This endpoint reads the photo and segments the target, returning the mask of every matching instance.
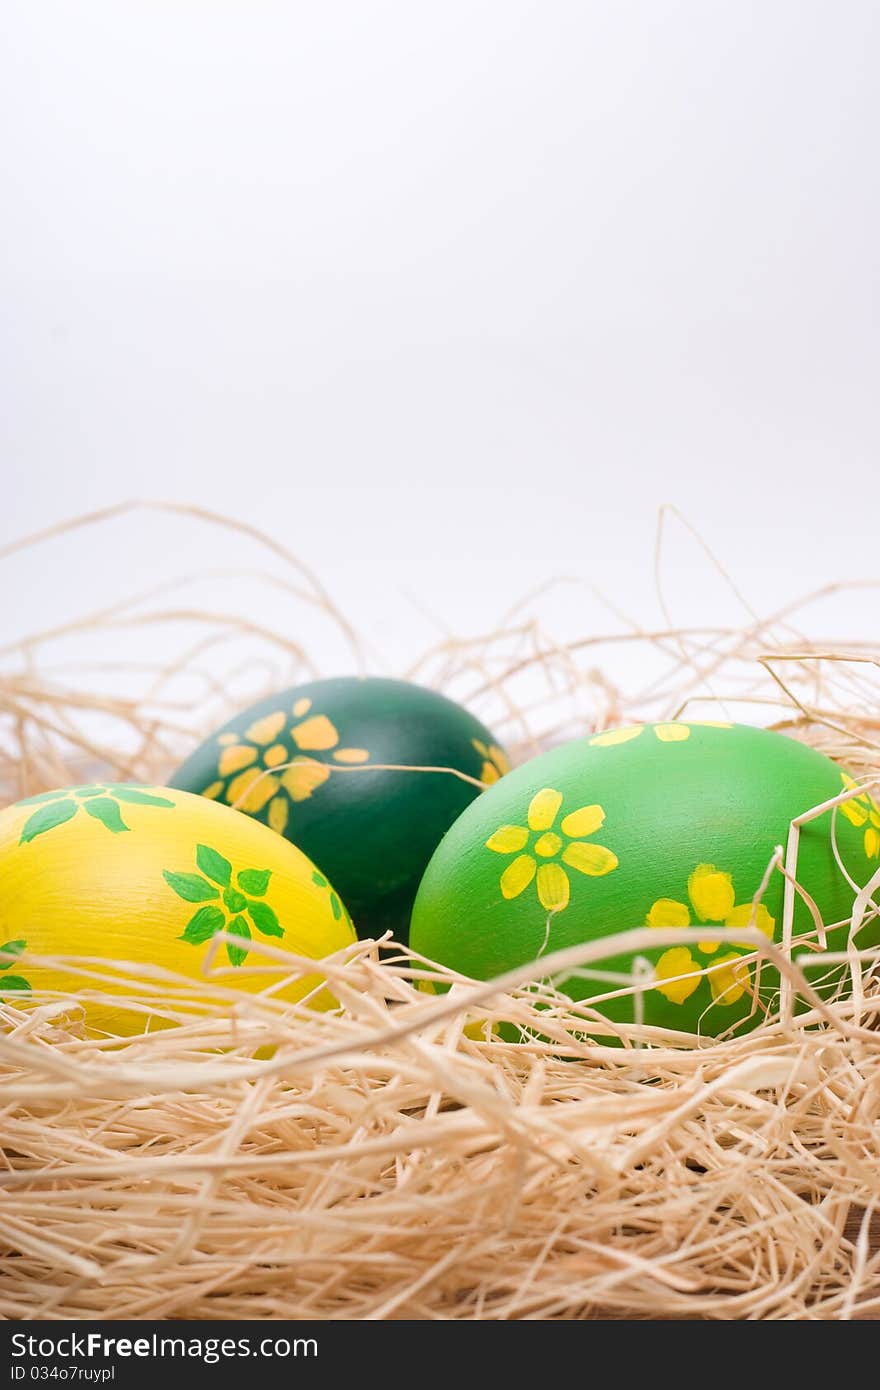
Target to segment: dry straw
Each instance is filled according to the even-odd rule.
[[[880,1261],[874,1224],[880,1197],[880,1000],[870,956],[851,954],[852,996],[827,1007],[811,996],[793,950],[779,951],[753,932],[756,955],[770,955],[785,979],[778,1011],[750,1035],[689,1048],[679,1036],[637,1026],[611,1028],[552,988],[561,971],[598,966],[615,942],[543,958],[537,984],[528,968],[485,986],[455,978],[443,998],[421,992],[422,963],[364,941],[325,965],[342,1008],[332,1015],[237,992],[216,951],[204,983],[107,960],[76,960],[82,997],[99,997],[108,979],[126,981],[126,1008],[160,1014],[178,1025],[120,1041],[87,1036],[78,999],[38,998],[36,1007],[1,1004],[0,1316],[7,1318],[503,1318],[664,1317],[833,1319],[871,1316],[880,1309]],[[868,782],[880,774],[877,647],[806,636],[806,607],[828,590],[775,615],[715,629],[680,629],[670,617],[649,633],[616,613],[607,630],[555,640],[534,615],[550,597],[539,592],[483,639],[439,641],[412,673],[470,703],[522,758],[546,743],[618,721],[704,712],[708,701],[734,718],[742,709],[822,748]],[[178,755],[220,716],[244,665],[270,686],[314,673],[304,646],[239,611],[207,612],[186,602],[186,577],[8,646],[0,654],[0,772],[8,798],[97,775],[160,781]],[[188,510],[191,527],[223,526],[245,546],[263,547],[260,571],[276,593],[333,626],[356,668],[364,664],[355,634],[313,576],[279,546],[223,519]],[[103,680],[119,638],[149,626],[167,658],[130,660],[121,692]],[[645,683],[632,691],[610,673],[620,646],[639,652]],[[314,966],[268,944],[257,947],[280,980]],[[124,525],[131,506],[72,522],[74,536]],[[796,881],[797,827],[767,867]],[[30,547],[72,541],[51,531],[0,554],[8,572]],[[521,1026],[525,1042],[507,1043],[492,1026],[502,1019]],[[857,917],[873,914],[872,884],[853,907]],[[792,1017],[798,995],[813,1011]]]

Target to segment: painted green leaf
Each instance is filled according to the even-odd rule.
[[[178,873],[165,870],[163,876],[168,884],[179,897],[190,902],[204,902],[219,897],[218,889],[201,876],[196,874]]]
[[[45,833],[69,821],[77,812],[77,803],[71,799],[66,798],[51,804],[44,805],[30,816],[23,827],[20,839],[21,844],[28,843],[41,834]]]
[[[223,902],[230,912],[235,913],[239,913],[243,911],[247,904],[247,899],[244,895],[233,888],[227,888],[223,894]]]
[[[26,941],[23,939],[17,939],[5,943],[0,948],[0,956],[7,955],[12,958],[6,960],[0,959],[0,971],[9,969],[13,963],[15,957],[19,956],[26,947]]]
[[[147,793],[129,785],[114,785],[111,792],[117,800],[127,803],[139,805],[146,805],[173,809],[175,804],[172,800],[151,793]]]
[[[267,890],[271,876],[271,870],[246,869],[240,872],[237,876],[238,885],[247,894],[261,898]]]
[[[228,888],[231,880],[231,863],[217,851],[208,846],[199,844],[196,851],[196,860],[198,867],[209,879],[223,887]]]
[[[331,909],[335,920],[339,920],[342,914],[340,900],[335,892],[331,892],[330,899]]]
[[[218,907],[204,906],[196,911],[188,923],[184,932],[179,939],[195,945],[203,944],[218,930],[224,926],[225,920],[224,913]]]
[[[251,940],[251,932],[243,917],[237,916],[231,920],[226,929],[231,934],[238,936],[247,940]],[[227,942],[227,954],[231,964],[239,967],[247,957],[248,952],[246,947],[240,947],[231,943]]]
[[[247,910],[258,931],[267,936],[282,937],[284,932],[273,909],[267,904],[258,901],[249,903]]]
[[[54,790],[24,798],[18,801],[17,805],[24,806],[40,804],[57,800],[60,794],[58,790]]]
[[[316,869],[312,874],[312,880],[317,886],[324,887],[328,887],[328,880],[319,872]]]
[[[26,992],[32,990],[29,982],[23,977],[19,976],[9,975],[0,980],[0,993],[11,991]]]
[[[124,822],[116,802],[108,797],[101,796],[87,800],[84,804],[84,808],[89,815],[100,822],[109,830],[114,833],[119,833],[129,831],[130,827]]]

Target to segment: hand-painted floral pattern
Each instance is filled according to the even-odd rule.
[[[614,870],[618,864],[617,856],[606,847],[586,840],[603,826],[606,814],[600,805],[583,805],[564,816],[557,832],[553,828],[563,801],[563,794],[551,788],[544,788],[533,797],[527,810],[527,825],[502,825],[486,841],[487,848],[498,854],[516,856],[501,874],[500,885],[503,898],[510,899],[517,897],[535,880],[538,900],[547,912],[560,912],[567,907],[570,897],[570,881],[565,866],[588,876],[602,876]]]
[[[287,829],[291,803],[307,799],[330,777],[332,763],[315,754],[329,755],[332,762],[350,766],[368,762],[370,754],[367,749],[340,746],[340,735],[327,715],[312,713],[312,700],[303,696],[295,702],[290,713],[280,708],[254,721],[240,734],[230,731],[219,735],[218,779],[205,788],[204,795],[213,799],[221,798],[248,814],[258,814],[268,805],[267,819],[271,827],[281,834]],[[283,738],[290,738],[298,752],[292,756]]]
[[[264,899],[269,887],[271,870],[248,868],[234,874],[230,862],[211,847],[199,844],[196,850],[198,873],[164,870],[163,876],[174,893],[185,902],[199,905],[187,924],[180,939],[194,945],[205,944],[217,931],[224,931],[241,939],[241,946],[227,942],[226,949],[230,964],[240,966],[248,955],[247,942],[252,939],[251,925],[264,936],[281,938],[284,932],[273,909]]]
[[[606,730],[590,738],[589,742],[591,746],[604,747],[614,746],[631,741],[650,729],[659,741],[665,743],[680,742],[689,739],[692,728],[707,727],[727,729],[733,727],[729,722],[717,721],[695,721],[683,722],[674,721],[648,725],[640,724]]]
[[[864,852],[869,859],[880,858],[880,805],[868,792],[864,792],[856,797],[840,804],[839,810],[856,828],[864,828]],[[855,790],[858,785],[854,779],[845,773],[841,773],[843,785],[848,790]]]
[[[646,923],[649,927],[660,928],[718,925],[748,928],[751,924],[772,941],[776,922],[762,903],[755,906],[751,901],[737,905],[731,874],[718,870],[713,864],[698,864],[688,880],[688,904],[674,899],[662,898],[654,902],[648,914]],[[714,1003],[727,1006],[736,1003],[751,986],[751,969],[741,958],[754,949],[745,943],[735,951],[717,955],[719,943],[707,938],[696,942],[696,956],[686,945],[669,948],[659,959],[655,972],[656,988],[673,1003],[683,1004],[700,985],[707,965],[712,967],[707,975]]]
[[[502,749],[494,744],[488,744],[478,739],[471,739],[472,745],[483,761],[479,778],[487,785],[492,785],[510,771],[510,764]]]
[[[330,909],[335,920],[343,919],[351,926],[351,920],[347,910],[325,876],[315,869],[312,874],[312,880],[315,885],[329,892]]]
[[[140,784],[107,784],[83,786],[45,793],[24,799],[18,805],[38,807],[25,822],[19,842],[23,845],[69,821],[81,811],[100,823],[109,831],[115,834],[128,831],[132,828],[124,820],[122,812],[123,805],[134,805],[173,809],[175,804],[172,800],[147,790]]]
[[[8,972],[14,963],[16,958],[26,949],[26,941],[21,939],[6,942],[0,946],[0,972]],[[0,973],[0,994],[7,992],[28,992],[32,989],[26,977],[16,974]]]

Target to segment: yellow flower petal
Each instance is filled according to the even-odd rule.
[[[304,697],[297,700],[294,704],[292,708],[293,715],[298,718],[303,717],[311,709],[312,701],[310,698]]]
[[[870,822],[876,828],[880,829],[880,808],[872,797],[871,799]]]
[[[528,824],[532,830],[538,832],[550,829],[563,800],[562,794],[552,788],[544,788],[533,797],[529,806],[528,815]]]
[[[860,827],[866,823],[869,817],[869,811],[862,805],[869,800],[866,796],[862,796],[840,804],[839,810],[854,826]],[[848,774],[841,772],[841,778],[844,788],[850,791],[856,790],[859,784]]]
[[[880,833],[872,827],[868,827],[865,831],[864,836],[864,847],[865,853],[868,858],[877,858],[880,853]]]
[[[576,841],[570,843],[563,852],[562,859],[566,864],[584,874],[592,876],[603,876],[618,867],[618,857],[606,847],[596,844]]]
[[[581,807],[565,817],[560,825],[564,834],[574,839],[591,835],[601,827],[605,819],[605,814],[602,806],[593,804]]]
[[[683,1004],[698,987],[701,977],[697,963],[686,947],[675,947],[668,950],[660,957],[655,970],[655,980],[662,983],[656,983],[655,988],[674,1004]],[[679,975],[687,978],[676,979]]]
[[[707,973],[714,1002],[724,1006],[729,1006],[737,1002],[746,991],[751,981],[751,973],[748,965],[744,963],[741,956],[733,953],[718,958],[714,968]]]
[[[712,720],[694,721],[689,721],[689,723],[698,727],[705,727],[729,729],[733,727],[732,723],[728,721],[716,721]]]
[[[336,729],[330,720],[324,715],[317,715],[307,719],[301,724],[293,728],[292,733],[293,738],[299,748],[306,751],[325,751],[335,747],[339,741],[339,736]]]
[[[655,901],[647,916],[646,923],[649,927],[658,928],[684,928],[690,926],[690,916],[688,908],[685,904],[668,898],[662,898]]]
[[[644,725],[636,725],[605,731],[589,739],[590,746],[606,747],[613,746],[627,742],[639,736],[643,732]]]
[[[369,751],[364,748],[340,748],[335,750],[332,755],[335,761],[345,764],[360,764],[368,761],[370,756]]]
[[[289,756],[287,748],[282,744],[275,744],[265,752],[263,760],[266,766],[271,767],[275,767],[289,760]]]
[[[281,775],[281,783],[295,803],[309,798],[317,787],[321,786],[330,776],[330,769],[316,760],[303,758],[298,760]]]
[[[496,745],[492,744],[489,749],[489,758],[494,764],[498,771],[500,776],[506,775],[510,770],[510,764],[506,755],[501,748]]]
[[[225,777],[255,762],[257,758],[257,750],[247,745],[238,744],[225,747],[220,757],[218,770],[221,776]]]
[[[690,729],[688,725],[676,722],[656,724],[654,730],[656,736],[660,741],[667,742],[684,741],[690,737]]]
[[[229,732],[218,735],[218,744],[225,746],[237,743],[239,740],[239,735],[233,732]]]
[[[699,864],[688,879],[688,892],[698,920],[705,922],[723,922],[733,910],[735,903],[735,894],[730,874],[719,871],[712,864]]]
[[[277,737],[286,722],[286,715],[281,709],[267,715],[257,720],[246,730],[245,737],[262,746],[272,743]]]
[[[488,786],[493,784],[500,780],[501,775],[496,767],[491,762],[483,762],[480,773],[480,780]]]
[[[570,895],[570,883],[567,875],[559,864],[546,863],[539,866],[537,872],[537,890],[540,903],[546,911],[560,911],[565,909],[568,904]]]
[[[552,831],[548,831],[543,833],[538,839],[534,847],[536,853],[543,857],[551,857],[557,854],[562,847],[564,842],[560,836]]]
[[[471,740],[472,745],[482,758],[488,759],[490,755],[488,746],[485,743],[478,739],[475,738]]]
[[[514,853],[524,848],[529,838],[529,831],[524,827],[506,824],[495,831],[486,843],[487,848],[501,854],[509,854]]]
[[[772,942],[775,930],[775,921],[764,904],[760,902],[755,909],[751,903],[747,903],[735,907],[725,921],[725,927],[749,927],[754,916],[754,926]],[[744,949],[751,949],[748,944],[744,943]]]
[[[869,811],[857,800],[850,800],[840,804],[839,810],[854,826],[859,827],[863,826],[869,819]]]
[[[226,791],[226,799],[228,803],[247,813],[254,814],[261,810],[278,789],[278,780],[273,774],[263,773],[256,767],[251,767],[232,780]]]
[[[278,795],[273,798],[269,805],[268,812],[268,822],[273,831],[283,835],[287,827],[289,816],[289,802],[286,795]]]
[[[210,799],[216,799],[222,791],[224,785],[222,781],[215,781],[203,790],[202,795]]]
[[[507,899],[515,898],[525,890],[531,882],[536,873],[536,862],[530,855],[521,855],[506,868],[501,876],[500,883],[502,894]]]

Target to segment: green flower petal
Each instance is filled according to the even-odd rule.
[[[9,975],[0,980],[0,993],[15,991],[22,992],[29,992],[31,988],[30,984],[24,977]]]
[[[84,803],[84,808],[89,815],[101,823],[114,834],[129,831],[130,827],[124,822],[116,802],[108,797],[100,796],[89,800]]]
[[[231,879],[231,863],[215,850],[208,846],[199,844],[196,853],[196,860],[198,867],[209,879],[223,887],[229,887]]]
[[[0,948],[0,956],[7,955],[12,958],[7,960],[0,959],[0,971],[9,969],[13,963],[14,959],[20,955],[25,949],[27,942],[23,939],[16,939],[5,943]]]
[[[273,909],[269,905],[262,902],[249,902],[247,910],[258,931],[267,936],[283,937],[284,932]]]
[[[146,805],[165,808],[174,808],[175,803],[170,799],[142,791],[128,785],[115,785],[112,789],[112,794],[117,800],[127,803],[139,805]]]
[[[41,834],[45,833],[69,821],[77,813],[77,803],[71,799],[65,799],[43,806],[30,816],[23,827],[20,839],[21,844],[28,843]]]
[[[185,874],[163,871],[163,876],[168,884],[179,897],[190,902],[206,902],[219,896],[218,889],[198,874]]]
[[[183,934],[179,939],[195,945],[203,944],[225,925],[225,915],[218,907],[206,906],[199,909],[189,921]]]
[[[19,800],[16,804],[22,806],[41,804],[59,799],[64,793],[57,790],[35,795],[25,798]]]
[[[336,892],[331,892],[330,900],[332,912],[335,920],[339,920],[342,914],[341,904]]]
[[[250,929],[242,916],[236,916],[228,925],[226,929],[228,933],[235,935],[247,940],[251,939]],[[234,966],[240,966],[247,957],[248,952],[246,947],[239,947],[227,941],[227,953],[230,963]]]
[[[237,876],[238,885],[247,894],[261,898],[267,890],[271,876],[271,871],[265,870],[248,869],[240,872]]]
[[[312,872],[312,882],[321,887],[328,887],[328,881],[318,870]]]

